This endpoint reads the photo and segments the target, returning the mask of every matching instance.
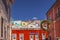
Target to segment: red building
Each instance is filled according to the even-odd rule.
[[[13,23],[12,28],[12,40],[43,40],[48,39],[48,32],[44,30],[40,27],[40,22],[41,24],[40,20],[35,20],[33,21],[25,21],[27,22],[19,21],[15,21],[11,23]],[[20,24],[21,24],[21,25],[20,26]]]
[[[47,20],[50,20],[50,22],[49,29],[50,27],[49,34],[50,40],[60,40],[60,0],[56,0],[56,1],[48,11],[46,15],[47,16]]]

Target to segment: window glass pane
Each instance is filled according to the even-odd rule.
[[[20,38],[18,39],[23,40],[24,40],[24,34],[22,34],[24,33],[20,34]]]
[[[58,11],[57,17],[60,17],[60,8],[59,6]]]
[[[0,4],[0,6],[0,12],[1,14],[1,10],[2,8]]]
[[[3,37],[3,18],[1,16],[1,37]]]
[[[30,34],[30,40],[34,40],[34,35]]]
[[[60,6],[58,9],[59,13],[60,11]]]
[[[46,39],[46,35],[44,34],[42,34],[42,40],[45,40]]]
[[[52,15],[53,14],[50,14],[47,19],[50,21],[52,21],[53,20]]]
[[[16,39],[16,34],[12,34],[12,39]]]
[[[39,40],[39,35],[37,33],[35,36],[35,40]]]

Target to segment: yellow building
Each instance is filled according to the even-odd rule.
[[[11,28],[9,24],[10,24],[10,15],[11,11],[10,13],[10,7],[13,2],[13,0],[0,0],[0,40],[11,40],[11,33],[10,35],[11,29],[9,28]]]

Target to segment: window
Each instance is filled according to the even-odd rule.
[[[35,36],[35,40],[39,40],[39,34],[36,34]]]
[[[50,21],[54,20],[53,19],[51,14],[46,18]]]
[[[34,40],[34,35],[32,34],[30,34],[30,40]]]
[[[42,36],[42,40],[45,40],[46,38],[46,36],[43,32]]]
[[[57,17],[60,17],[60,8],[59,6],[58,11]]]
[[[1,14],[1,10],[2,8],[0,4],[0,6],[0,12]]]
[[[50,35],[48,39],[51,40],[51,36]]]
[[[58,9],[58,13],[55,14],[55,19],[57,19],[58,18],[59,20],[60,16],[60,6]]]
[[[1,16],[1,36],[3,39],[3,18]],[[3,40],[2,38],[1,40]]]
[[[14,40],[15,39],[16,40],[16,34],[12,34],[12,39]]]
[[[60,16],[60,6],[58,9],[58,13]]]
[[[20,40],[24,40],[24,34],[22,32],[20,35],[20,39],[19,37]]]

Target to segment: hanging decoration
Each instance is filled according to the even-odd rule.
[[[48,31],[49,27],[49,21],[47,20],[45,20],[41,22],[41,28],[46,31]]]

